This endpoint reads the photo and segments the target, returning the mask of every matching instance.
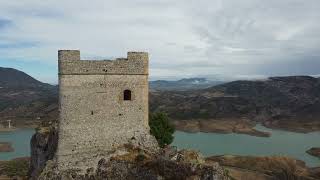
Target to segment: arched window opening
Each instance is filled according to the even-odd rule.
[[[124,96],[123,96],[125,101],[130,101],[131,99],[131,91],[129,90],[125,90],[124,92]]]

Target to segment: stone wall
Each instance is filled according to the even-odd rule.
[[[56,155],[58,165],[61,169],[73,167],[83,169],[89,167],[97,162],[103,154],[123,144],[134,141],[140,145],[147,146],[154,146],[147,142],[153,141],[149,134],[148,117],[148,53],[129,52],[127,58],[118,59],[113,61],[109,60],[97,61],[80,60],[80,51],[66,50],[68,51],[59,51],[59,109],[60,113],[59,122],[59,136],[58,149]],[[131,90],[131,100],[124,101],[124,90]]]
[[[98,75],[96,74],[103,75],[107,74],[112,75],[143,75],[148,76],[148,53],[142,52],[128,52],[127,58],[118,58],[114,60],[80,60],[80,51],[74,50],[61,50],[58,55],[59,59],[59,74],[64,75]]]

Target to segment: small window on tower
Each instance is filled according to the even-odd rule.
[[[131,99],[131,91],[129,90],[125,90],[124,92],[124,96],[123,96],[125,101],[130,101]]]

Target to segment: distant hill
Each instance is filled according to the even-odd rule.
[[[289,77],[273,77],[263,81],[236,81],[211,87],[205,89],[185,91],[176,91],[156,92],[151,94],[150,103],[150,111],[164,111],[168,113],[171,118],[184,120],[187,119],[236,119],[247,118],[257,122],[261,122],[270,127],[286,128],[293,125],[296,131],[315,128],[320,130],[320,79],[307,76],[291,76]]]
[[[224,83],[221,81],[212,81],[205,78],[186,78],[181,80],[173,81],[160,80],[154,81],[150,81],[149,86],[150,84],[150,89],[154,91],[155,90],[165,91],[170,90],[174,90],[181,91],[197,89],[202,89]]]
[[[23,72],[12,68],[6,68],[0,67],[0,82],[1,88],[11,88],[16,87],[14,88],[20,87],[24,88],[39,87],[43,87],[48,85],[37,80]]]
[[[39,81],[33,78],[25,73],[15,69],[9,68],[4,68],[0,67],[0,114],[1,120],[10,119],[18,119],[22,121],[40,119],[38,118],[52,116],[52,118],[57,116],[56,107],[57,109],[57,86],[53,86]]]
[[[288,77],[272,77],[263,81],[235,81],[214,86],[210,85],[205,78],[196,78],[184,79],[177,81],[156,81],[150,82],[151,89],[155,89],[150,92],[149,104],[151,112],[160,111],[167,112],[170,118],[176,120],[192,120],[196,119],[209,120],[226,120],[231,119],[236,120],[244,118],[250,119],[253,122],[261,122],[269,127],[293,130],[298,131],[305,131],[320,130],[320,78],[316,78],[307,76],[290,76]],[[5,68],[0,68],[0,120],[11,119],[18,123],[25,123],[46,120],[56,119],[58,116],[58,87],[43,83],[18,70]],[[165,90],[170,88],[175,90]]]

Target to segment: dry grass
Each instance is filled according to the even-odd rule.
[[[29,165],[30,161],[29,158],[19,158],[8,161],[1,161],[0,166],[0,173],[3,177],[3,175],[10,177],[18,176],[19,177],[26,177],[29,169]]]
[[[274,156],[268,157],[260,157],[240,156],[219,156],[213,157],[207,159],[219,162],[222,166],[233,167],[255,171],[275,177],[280,179],[287,180],[295,180],[301,177],[306,177],[309,175],[306,167],[298,161],[287,157]]]
[[[129,144],[125,144],[124,147],[126,150],[128,152],[122,155],[118,155],[111,158],[110,160],[115,160],[131,162],[137,162],[135,161],[145,162],[149,160],[150,160],[152,155],[145,151],[139,148],[132,146]]]

